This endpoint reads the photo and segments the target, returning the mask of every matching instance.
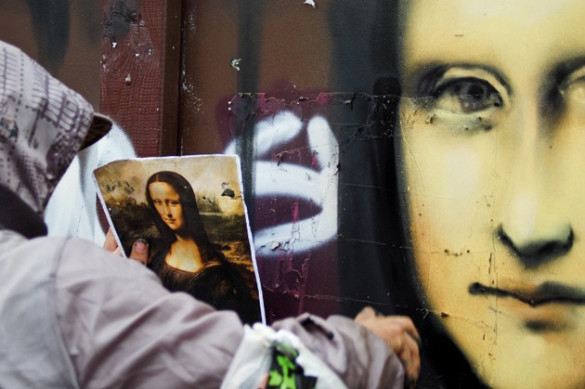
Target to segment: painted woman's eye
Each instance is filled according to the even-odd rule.
[[[478,112],[495,107],[501,107],[503,103],[502,98],[493,86],[486,81],[476,78],[458,78],[454,79],[449,79],[439,82],[432,93],[434,104],[434,108],[446,110],[455,113],[459,113],[466,114]]]
[[[585,77],[581,77],[570,81],[561,87],[561,95],[570,103],[577,103],[581,105],[585,104]]]

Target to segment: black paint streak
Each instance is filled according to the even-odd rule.
[[[238,26],[238,57],[242,59],[241,70],[238,75],[237,91],[249,93],[257,92],[259,75],[260,48],[259,43],[260,42],[263,11],[263,0],[247,0],[239,3]],[[244,196],[247,207],[250,212],[250,222],[252,230],[254,230],[254,218],[255,214],[254,197],[254,184],[255,180],[254,173],[254,132],[255,120],[254,116],[256,99],[252,95],[248,98],[242,99],[243,103],[239,109],[237,128],[240,133],[236,133],[237,143],[237,152],[241,158],[244,189]]]
[[[102,35],[101,30],[101,20],[103,13],[102,3],[98,1],[80,1],[77,5],[79,12],[75,17],[77,23],[81,32],[86,40],[88,42],[92,45],[97,45],[100,43]]]
[[[131,24],[138,24],[138,11],[141,5],[141,0],[111,0],[107,6],[106,17],[104,23],[104,36],[114,42],[121,41],[130,31]]]
[[[242,165],[242,180],[244,184],[244,199],[250,216],[249,220],[252,231],[254,231],[255,224],[254,189],[254,170],[253,166],[254,160],[254,129],[256,121],[256,95],[252,94],[241,94],[239,97],[235,106],[236,110],[235,120],[236,134],[236,153],[240,156]]]
[[[39,53],[39,62],[43,64],[50,72],[55,72],[62,66],[69,42],[70,11],[69,0],[55,0],[51,1],[39,0],[26,0],[31,14],[34,35],[38,45]]]

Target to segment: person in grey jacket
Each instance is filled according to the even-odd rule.
[[[42,214],[51,193],[77,151],[105,132],[109,120],[95,112],[82,97],[59,82],[17,48],[0,41],[0,388],[199,388],[238,387],[234,383],[245,364],[250,344],[255,344],[268,355],[283,344],[294,347],[293,356],[306,371],[317,370],[317,387],[330,387],[340,380],[349,388],[400,388],[415,381],[419,371],[418,334],[409,319],[401,317],[379,317],[368,307],[353,320],[334,315],[326,320],[307,314],[265,326],[244,327],[233,311],[219,311],[183,293],[171,293],[162,286],[156,275],[135,261],[128,261],[88,241],[74,238],[47,237]],[[139,241],[133,256],[143,255],[145,248]],[[273,377],[264,376],[264,384],[270,386]]]

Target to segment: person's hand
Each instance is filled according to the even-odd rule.
[[[131,252],[129,258],[137,261],[144,265],[148,265],[148,243],[146,240],[139,238],[133,244]],[[120,256],[123,256],[121,249],[118,245],[110,227],[107,232],[105,240],[103,245],[104,249],[112,252]]]
[[[365,307],[355,318],[356,322],[362,325],[384,340],[388,346],[392,348],[402,363],[406,372],[406,378],[405,387],[413,387],[418,377],[420,370],[420,356],[419,352],[420,336],[413,323],[410,318],[403,316],[378,316],[372,307]]]

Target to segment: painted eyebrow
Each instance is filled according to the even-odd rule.
[[[416,84],[416,96],[421,97],[430,96],[432,90],[436,83],[449,69],[456,68],[468,70],[480,70],[488,73],[494,77],[503,87],[508,95],[512,94],[511,88],[505,77],[501,74],[497,68],[483,64],[461,63],[451,63],[447,64],[441,63],[436,63],[432,64],[426,64],[418,67],[417,71],[414,72],[414,77]]]

